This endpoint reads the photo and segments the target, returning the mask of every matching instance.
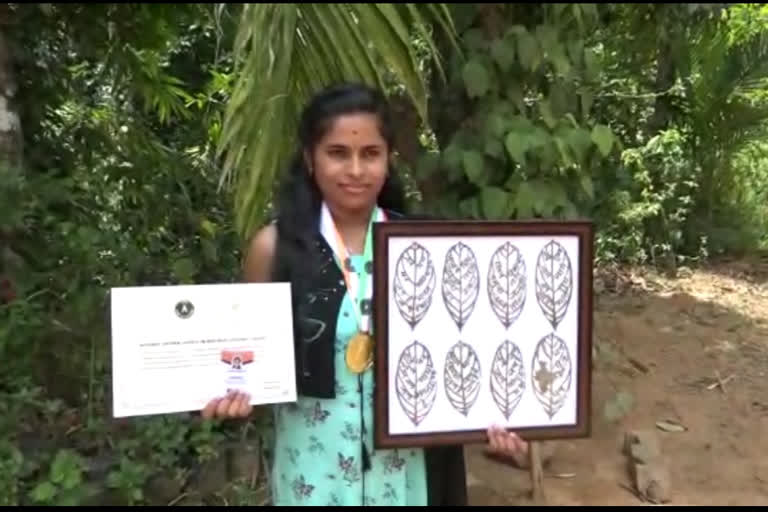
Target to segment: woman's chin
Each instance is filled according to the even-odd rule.
[[[367,212],[376,204],[376,198],[361,195],[358,197],[347,197],[339,203],[340,208],[350,213],[360,213]]]

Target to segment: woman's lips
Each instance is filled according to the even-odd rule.
[[[366,185],[356,184],[340,184],[340,188],[346,192],[354,194],[358,194],[362,193],[366,191],[368,187]]]

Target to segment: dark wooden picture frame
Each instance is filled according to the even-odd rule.
[[[591,430],[591,393],[593,290],[593,260],[594,230],[593,223],[589,221],[458,221],[408,220],[393,220],[383,223],[377,223],[374,227],[374,247],[376,264],[374,268],[374,331],[376,346],[375,387],[375,443],[378,448],[417,447],[479,443],[487,441],[487,428],[490,424],[447,431],[431,431],[412,433],[393,433],[390,427],[390,407],[396,407],[399,399],[392,396],[396,391],[391,384],[397,376],[398,369],[391,366],[393,346],[399,341],[390,339],[390,321],[405,321],[404,313],[390,306],[391,294],[396,293],[393,289],[395,262],[389,259],[398,257],[390,253],[390,241],[397,239],[407,239],[402,243],[409,243],[413,239],[431,240],[436,237],[471,240],[479,237],[493,239],[496,244],[506,245],[505,238],[513,244],[522,237],[538,240],[565,237],[578,240],[578,267],[572,268],[566,251],[567,268],[571,275],[572,288],[566,302],[566,309],[577,309],[573,312],[567,311],[564,315],[576,315],[568,321],[575,324],[576,345],[575,350],[576,360],[568,359],[569,392],[574,394],[569,400],[575,401],[575,421],[567,424],[548,424],[521,426],[506,423],[507,428],[516,432],[526,440],[536,440],[589,437]],[[479,281],[480,292],[475,291],[475,296],[489,304],[494,300],[489,295],[489,289],[491,266],[495,261],[491,258],[484,271],[476,272],[474,281]],[[447,396],[444,384],[447,374],[436,363],[431,371],[437,392],[432,387],[430,393],[436,393],[432,403]],[[432,285],[431,302],[427,308],[442,308],[450,313],[441,293],[441,274],[435,270],[436,285]],[[528,374],[535,374],[531,369],[538,362],[541,369],[541,359],[535,359],[539,349],[532,359],[525,360],[517,359],[525,366],[525,392],[532,393],[536,385]],[[537,286],[535,273],[540,271],[536,261],[526,260],[524,264],[535,267],[527,271],[526,278],[518,281],[526,281],[528,289],[522,292],[521,296],[529,296],[533,287]],[[490,375],[496,363],[496,358],[490,372],[486,362],[482,378],[477,378],[476,385],[491,389],[495,375]],[[535,301],[524,306],[536,308],[538,313],[543,315],[546,307]],[[563,368],[555,363],[552,355],[556,349],[549,348],[550,368]],[[560,320],[555,319],[554,327],[564,316],[556,309],[554,300],[551,310],[560,315]],[[546,391],[546,385],[539,381],[538,392]],[[509,348],[503,364],[510,365]],[[443,256],[434,256],[436,269]],[[531,333],[530,338],[541,338],[541,333]],[[416,315],[428,316],[431,312],[423,313],[424,307]],[[459,339],[445,341],[446,348]],[[423,359],[411,359],[416,364],[422,364]],[[419,421],[417,413],[410,421]],[[546,263],[553,260],[548,252]],[[547,243],[547,247],[562,247]],[[511,413],[506,409],[507,420]],[[453,415],[459,421],[464,421],[460,417]],[[506,410],[497,402],[501,411]],[[551,290],[555,288],[553,278]],[[412,322],[418,322],[419,318],[414,318]],[[508,265],[505,276],[509,275]],[[549,412],[551,420],[551,400]],[[522,251],[518,255],[522,260]],[[458,318],[459,325],[463,318]],[[483,365],[477,363],[478,369]],[[424,339],[423,332],[419,336]],[[556,375],[552,372],[546,375]]]

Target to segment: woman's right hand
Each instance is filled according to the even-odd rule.
[[[212,400],[206,405],[201,414],[204,419],[218,419],[247,418],[251,413],[253,408],[250,404],[250,395],[246,393],[234,390],[229,392],[223,397],[219,397]]]

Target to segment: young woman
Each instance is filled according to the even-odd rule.
[[[277,220],[254,235],[247,253],[244,270],[247,282],[291,281],[293,290],[299,402],[275,406],[276,439],[272,475],[274,505],[463,505],[468,504],[462,446],[421,449],[373,450],[373,375],[369,361],[372,260],[372,223],[402,216],[405,197],[390,162],[395,130],[383,94],[361,85],[335,86],[316,95],[303,113],[299,129],[300,147],[277,201]],[[248,395],[237,393],[212,400],[203,411],[204,418],[248,417],[251,413]],[[492,426],[488,429],[490,453],[512,457],[524,454],[528,446],[517,436]]]

